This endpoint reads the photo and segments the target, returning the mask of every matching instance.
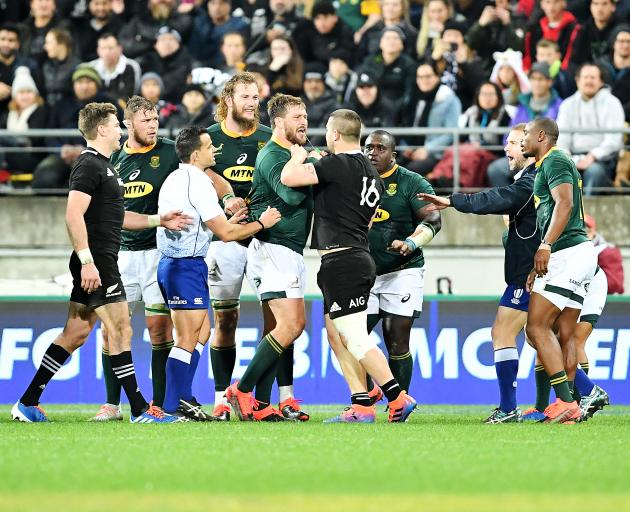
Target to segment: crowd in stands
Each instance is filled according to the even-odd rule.
[[[122,0],[16,0],[0,3],[0,129],[18,130],[33,128],[76,128],[78,111],[90,101],[111,101],[122,110],[129,95],[141,94],[159,105],[161,127],[176,129],[195,123],[210,125],[222,84],[241,69],[254,72],[259,80],[262,122],[268,122],[264,109],[270,96],[278,92],[301,95],[307,106],[310,127],[323,127],[330,111],[343,106],[358,111],[366,126],[435,127],[506,127],[542,116],[556,118],[562,133],[557,145],[570,151],[583,176],[585,194],[596,193],[596,188],[630,184],[614,177],[629,160],[623,156],[623,134],[618,131],[609,133],[570,133],[567,128],[620,128],[630,120],[630,1],[608,0],[337,0]],[[3,137],[0,146],[55,146],[58,151],[0,154],[0,168],[13,172],[32,172],[34,188],[65,188],[70,167],[81,148],[80,138]],[[461,137],[461,186],[481,187],[509,184],[512,178],[501,148],[504,136],[486,133]],[[452,135],[401,136],[399,162],[442,187],[452,182]],[[313,144],[324,143],[313,136]]]

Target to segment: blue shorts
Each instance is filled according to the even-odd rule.
[[[525,290],[527,289],[513,285],[508,285],[502,297],[501,297],[499,305],[502,306],[522,311],[527,312],[530,298],[530,293]]]
[[[162,256],[158,264],[157,277],[158,284],[167,305],[171,309],[209,309],[209,290],[207,281],[208,273],[207,265],[203,257],[189,258],[173,258]]]

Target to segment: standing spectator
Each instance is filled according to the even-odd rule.
[[[326,72],[326,68],[317,62],[306,66],[304,76],[302,98],[305,104],[308,115],[308,123],[310,127],[324,127],[330,113],[337,109],[339,105],[337,103],[334,95],[325,87],[324,80],[324,76]],[[315,144],[319,144],[313,139]]]
[[[396,104],[385,97],[380,92],[376,78],[372,76],[367,72],[363,72],[359,74],[356,86],[349,100],[344,107],[355,111],[360,117],[364,126],[371,127],[386,127],[395,126],[397,117],[398,110]]]
[[[269,59],[267,65],[267,79],[271,87],[272,94],[280,93],[298,96],[302,93],[304,67],[302,60],[292,40],[283,36],[275,38],[271,43],[269,55]]]
[[[380,93],[394,103],[399,103],[402,98],[409,96],[414,86],[415,71],[417,66],[414,60],[408,54],[404,53],[405,34],[398,26],[393,25],[383,28],[380,40],[380,52],[374,55],[368,56],[358,72],[366,72],[377,79]]]
[[[143,72],[154,72],[162,78],[165,87],[162,91],[163,99],[173,103],[179,102],[186,83],[193,66],[193,60],[186,48],[182,46],[182,38],[176,30],[167,26],[162,26],[157,33],[153,51],[139,58],[138,63]]]
[[[572,153],[577,169],[582,173],[584,194],[593,196],[595,188],[612,186],[618,155],[623,143],[622,133],[615,131],[607,133],[571,133],[569,129],[596,127],[602,129],[609,128],[618,129],[624,126],[624,113],[621,103],[604,84],[601,67],[592,63],[585,63],[579,69],[576,76],[578,91],[564,101],[560,108],[557,120],[560,133],[557,143],[559,147]]]
[[[214,68],[220,68],[225,62],[222,54],[217,52],[224,34],[231,32],[239,32],[247,37],[249,33],[249,26],[243,17],[235,17],[231,15],[231,0],[208,0],[205,8],[199,7],[196,13],[190,38],[188,42],[188,49],[191,55],[202,64]]]
[[[334,94],[338,103],[347,103],[355,89],[358,78],[357,73],[350,68],[351,57],[350,53],[340,47],[331,53],[328,67],[328,71],[325,76],[325,84]]]
[[[615,31],[613,35],[613,46],[612,55],[602,58],[599,62],[606,71],[605,77],[612,89],[612,93],[620,100],[624,108],[626,122],[630,122],[630,25],[620,25]]]
[[[515,51],[509,49],[504,52],[497,52],[493,54],[495,62],[492,72],[490,76],[490,81],[498,85],[502,91],[504,104],[513,107],[518,105],[520,95],[530,91],[530,85],[528,75],[523,71],[522,64],[522,56],[521,52]],[[515,108],[510,112],[512,116],[515,112]]]
[[[590,0],[590,11],[591,15],[581,28],[579,35],[575,42],[571,60],[571,64],[576,68],[586,62],[592,62],[608,54],[611,49],[611,37],[616,25],[615,15],[616,5],[616,0]]]
[[[327,67],[330,53],[338,48],[344,48],[352,53],[356,50],[353,41],[353,30],[337,16],[334,5],[328,0],[323,0],[314,5],[312,12],[312,20],[306,20],[299,25],[294,32],[294,41],[305,64],[318,62]]]
[[[97,49],[98,39],[105,34],[110,34],[117,35],[123,25],[122,19],[114,13],[113,9],[112,0],[90,0],[88,4],[88,11],[84,17],[76,22],[76,28],[74,32],[74,39],[81,42],[78,46],[79,54],[83,61],[91,61],[97,59]]]
[[[541,0],[540,5],[544,13],[543,17],[533,24],[527,33],[525,39],[524,69],[529,70],[533,63],[538,41],[543,38],[558,42],[562,56],[562,69],[567,69],[571,60],[574,45],[580,29],[580,26],[572,13],[566,10],[566,0]]]
[[[509,0],[496,0],[494,6],[489,5],[485,7],[478,20],[476,20],[466,34],[466,38],[469,46],[482,60],[486,76],[492,71],[494,64],[493,53],[498,52],[503,52],[509,49],[516,51],[522,51],[524,47],[523,34],[513,21],[509,6]]]
[[[541,39],[537,44],[536,49],[536,62],[548,63],[550,70],[550,75],[553,81],[552,86],[563,100],[573,94],[576,90],[575,81],[572,74],[568,71],[563,70],[561,66],[561,53],[557,42],[545,39]]]
[[[250,26],[252,42],[249,49],[250,53],[254,54],[268,48],[272,41],[278,37],[291,37],[295,29],[303,20],[303,16],[296,10],[296,0],[269,0],[269,9],[261,8],[257,10],[255,15],[251,17],[251,22]]]
[[[190,15],[178,13],[176,9],[176,0],[147,0],[147,8],[143,9],[129,21],[125,23],[119,34],[119,40],[127,56],[134,59],[151,51],[155,42],[157,33],[162,26],[168,26],[176,30],[185,41],[188,37],[192,21]],[[139,4],[142,0],[136,0]]]
[[[416,86],[411,95],[404,103],[401,115],[401,125],[410,127],[447,128],[453,128],[457,127],[462,108],[460,100],[452,90],[440,82],[440,77],[433,63],[423,63],[418,66],[416,73]],[[403,153],[407,163],[405,167],[422,175],[429,175],[437,163],[442,157],[444,149],[453,143],[453,136],[449,134],[431,134],[425,135],[408,137],[402,144],[421,146],[416,149],[407,149]]]
[[[65,95],[69,94],[71,89],[71,78],[74,71],[79,62],[77,58],[73,56],[73,47],[71,34],[66,30],[57,28],[53,28],[46,34],[44,48],[48,58],[43,65],[43,74],[46,93],[45,100],[48,106],[52,108]]]
[[[114,99],[122,109],[126,103],[127,99],[133,95],[138,93],[140,85],[141,70],[139,65],[135,60],[127,58],[123,53],[123,49],[118,40],[117,35],[104,33],[99,37],[97,47],[98,59],[91,61],[90,64],[97,72],[101,78],[103,84],[102,90]]]
[[[191,84],[185,88],[181,103],[173,113],[167,119],[164,127],[171,129],[180,129],[189,126],[199,125],[202,126],[208,126],[211,122],[213,115],[213,106],[212,102],[208,101],[205,90],[201,85]]]
[[[383,28],[397,26],[403,33],[405,37],[405,51],[410,57],[414,58],[416,54],[416,44],[418,35],[418,31],[412,26],[409,20],[409,0],[381,0],[381,13],[382,19],[367,30],[361,39],[358,53],[361,58],[378,53]]]
[[[607,241],[601,234],[596,231],[596,221],[591,215],[585,215],[584,220],[586,227],[587,236],[592,241],[598,256],[598,264],[604,272],[606,276],[608,284],[608,294],[624,294],[624,277],[623,260],[620,249]]]
[[[439,41],[444,28],[445,23],[455,14],[450,0],[428,0],[425,4],[422,14],[422,17],[416,46],[417,54],[420,59],[429,58],[432,54],[437,41]]]
[[[60,16],[57,13],[55,0],[30,0],[31,11],[30,15],[23,24],[23,34],[24,38],[22,46],[22,53],[32,59],[41,66],[46,58],[44,47],[45,37],[49,30],[56,27],[70,30],[70,24]]]

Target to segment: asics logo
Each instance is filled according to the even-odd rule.
[[[408,302],[410,299],[410,294],[407,294],[401,298],[401,302],[404,303]]]

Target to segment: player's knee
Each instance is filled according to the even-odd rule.
[[[89,327],[83,327],[75,328],[71,330],[65,328],[57,342],[58,344],[71,353],[82,346],[87,339],[92,329]]]
[[[526,332],[526,336],[531,345],[536,348],[537,344],[541,338],[544,334],[545,329],[537,325],[527,324],[526,329],[525,327]]]
[[[153,316],[147,323],[147,328],[149,335],[152,344],[161,344],[173,339],[172,335],[172,331],[169,327],[169,323],[167,317],[163,317]]]
[[[239,316],[238,301],[216,301],[212,303],[214,307],[217,302],[226,303],[230,302],[230,309],[215,310],[215,329],[224,333],[233,333],[236,329]]]

